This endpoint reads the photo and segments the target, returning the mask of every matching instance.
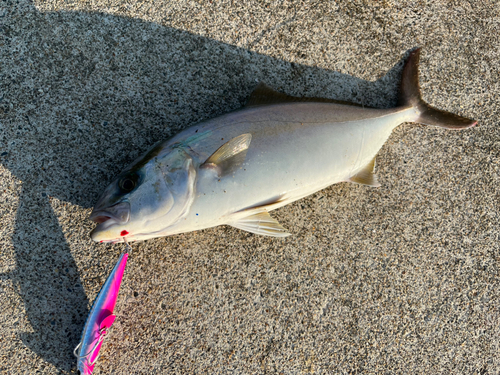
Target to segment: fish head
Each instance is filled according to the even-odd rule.
[[[90,219],[98,223],[96,227],[91,233],[91,238],[98,242],[122,242],[124,236],[127,241],[133,241],[168,235],[165,230],[183,217],[188,211],[194,198],[194,185],[196,174],[191,156],[181,147],[175,146],[164,147],[160,145],[139,159],[123,172],[106,188],[93,209]]]

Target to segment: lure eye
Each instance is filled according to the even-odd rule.
[[[136,187],[137,183],[137,175],[134,174],[126,176],[120,180],[119,185],[120,189],[124,192],[130,192]]]

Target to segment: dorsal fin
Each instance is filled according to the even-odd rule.
[[[362,107],[360,104],[353,103],[345,101],[324,98],[308,97],[296,97],[281,93],[273,89],[265,84],[261,82],[254,90],[250,96],[246,104],[247,107],[252,106],[269,105],[274,104],[298,102],[313,102],[332,103],[349,105]],[[370,108],[372,107],[363,106],[366,108]]]
[[[254,90],[250,96],[246,105],[247,106],[253,106],[274,104],[292,102],[296,102],[298,98],[281,93],[273,89],[264,83],[262,81]]]

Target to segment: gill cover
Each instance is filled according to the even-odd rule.
[[[194,199],[194,189],[196,176],[196,172],[194,168],[192,158],[180,147],[175,147],[165,160],[160,164],[161,172],[164,178],[165,184],[168,190],[170,200],[169,204],[168,213],[170,220],[167,221],[172,225],[186,215]]]

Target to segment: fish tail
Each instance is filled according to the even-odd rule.
[[[419,86],[418,69],[420,52],[420,48],[411,52],[407,61],[403,69],[401,84],[400,105],[406,107],[411,107],[416,108],[418,114],[414,121],[422,124],[436,126],[448,129],[457,130],[469,128],[474,126],[478,123],[473,120],[434,108],[423,101],[421,95]]]

